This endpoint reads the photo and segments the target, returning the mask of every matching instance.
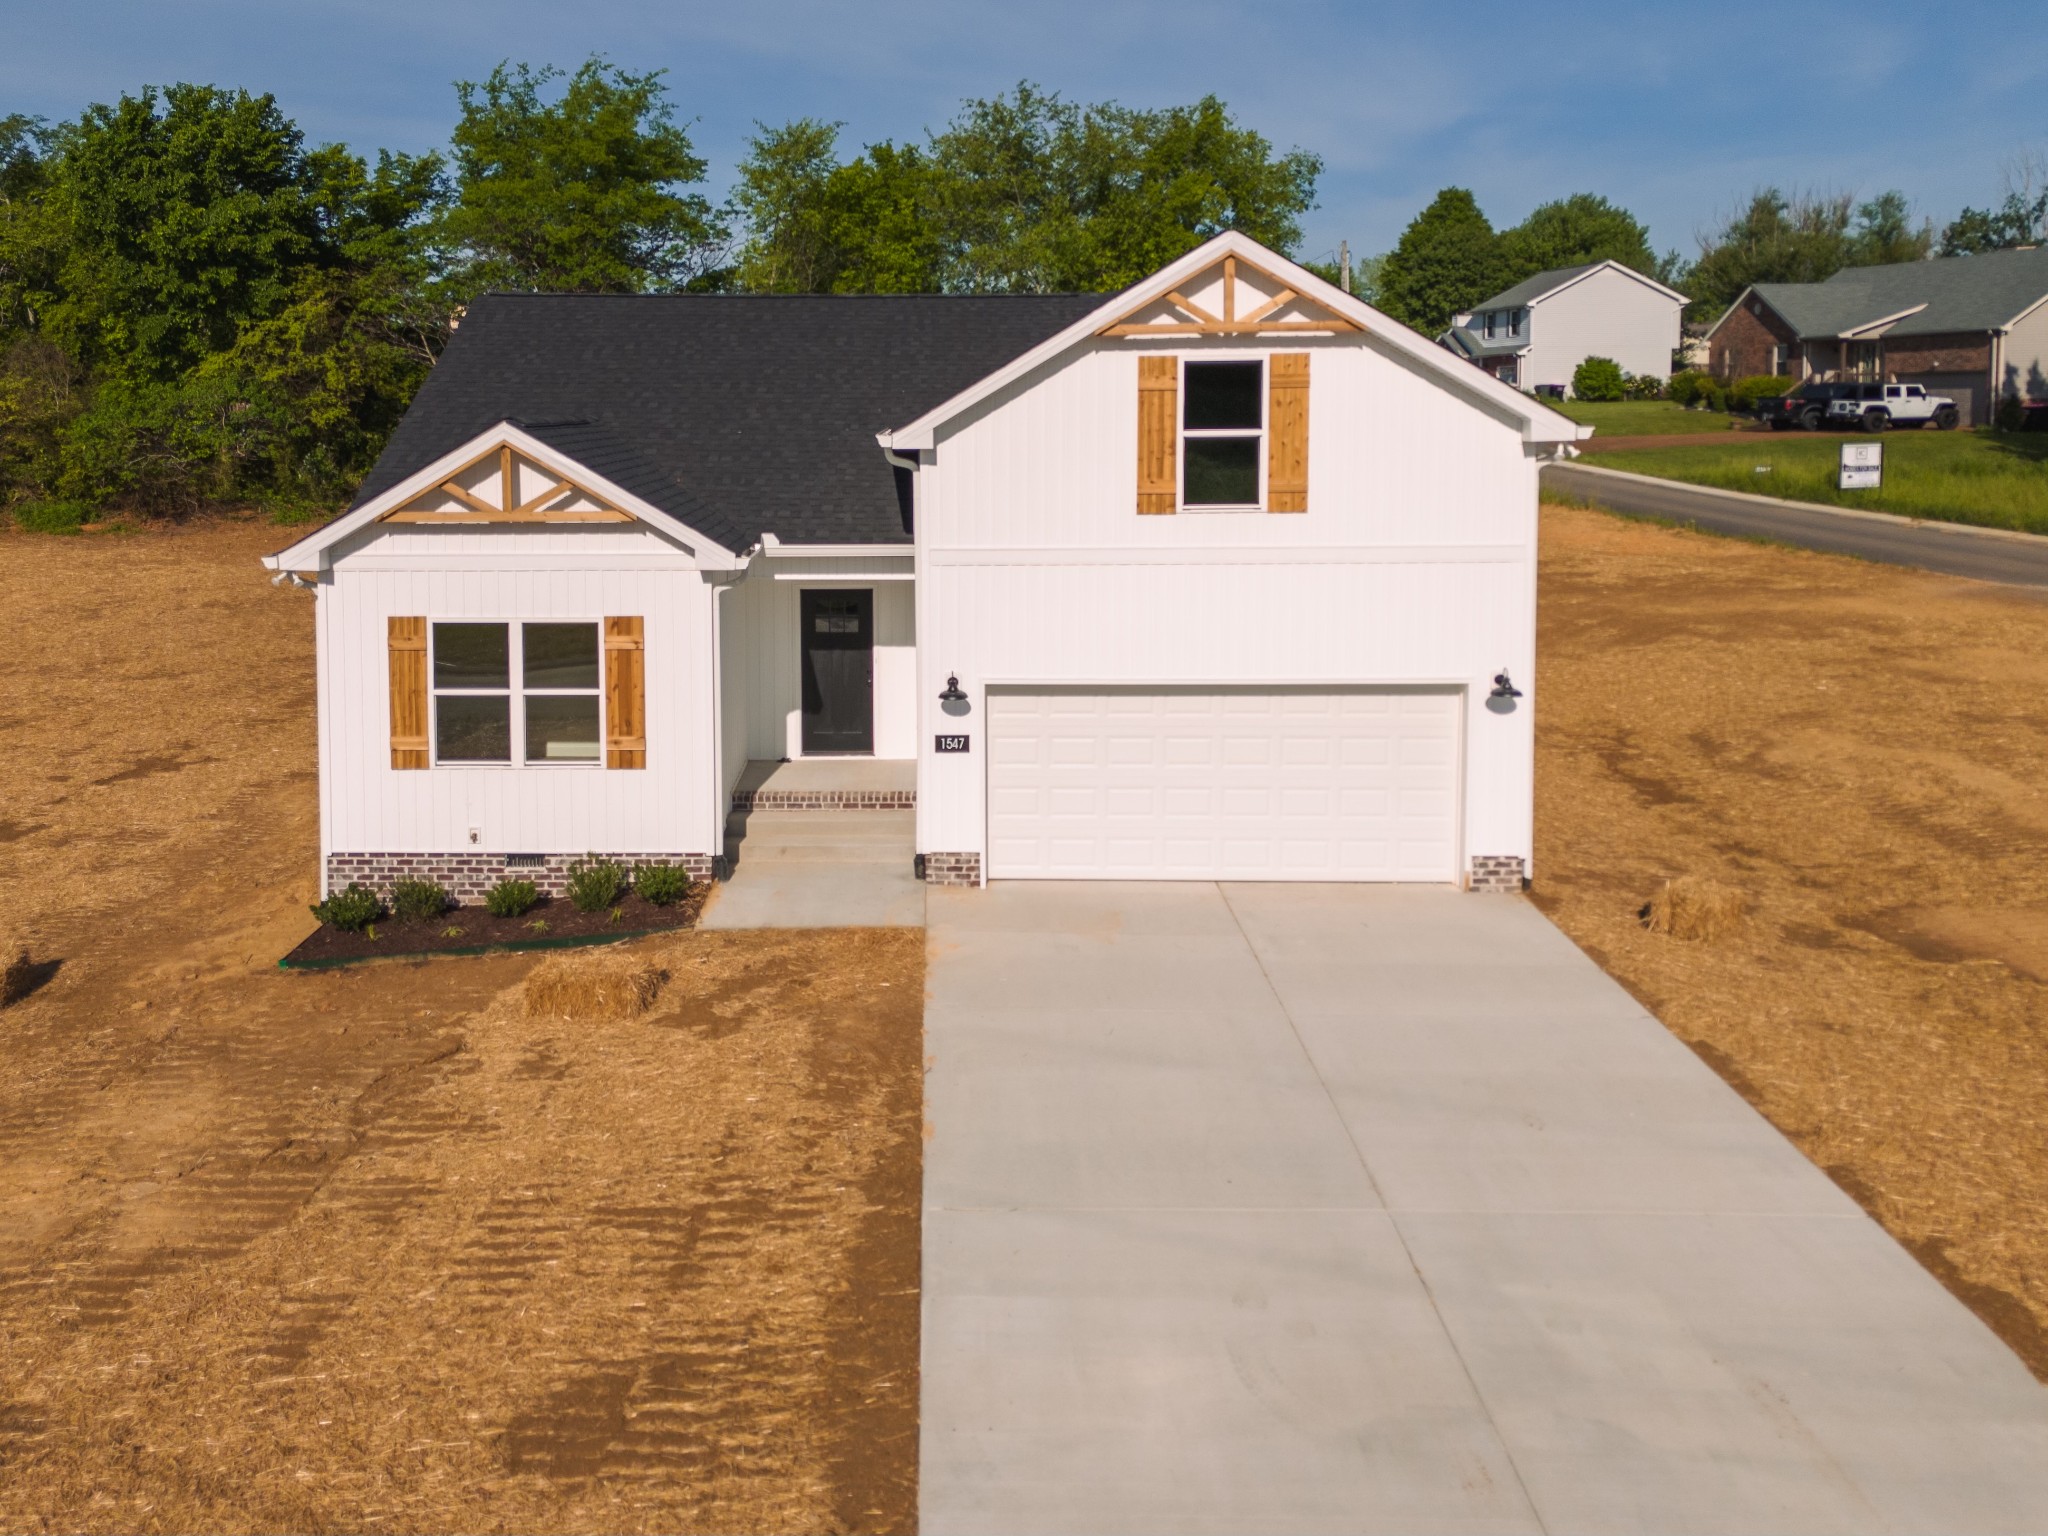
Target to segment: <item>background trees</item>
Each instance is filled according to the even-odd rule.
[[[735,273],[740,287],[777,292],[1100,292],[1124,287],[1227,227],[1284,250],[1300,240],[1299,216],[1313,206],[1320,159],[1298,148],[1279,155],[1264,137],[1236,122],[1213,95],[1188,106],[1152,111],[1070,103],[1027,82],[1007,95],[968,102],[950,123],[920,144],[878,143],[846,162],[838,158],[838,125],[806,119],[759,131],[742,166],[734,203],[750,231]]]

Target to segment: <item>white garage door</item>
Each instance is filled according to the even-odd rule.
[[[1442,690],[1059,690],[993,690],[988,697],[989,874],[993,878],[1070,878],[1451,881],[1455,879],[1461,694]]]

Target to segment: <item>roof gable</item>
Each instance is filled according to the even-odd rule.
[[[1057,333],[901,427],[875,434],[882,446],[900,452],[931,450],[941,427],[1036,370],[1099,338],[1136,344],[1194,334],[1220,334],[1201,323],[1190,324],[1197,310],[1220,321],[1221,297],[1211,304],[1206,277],[1220,285],[1228,258],[1288,294],[1286,303],[1258,316],[1256,304],[1233,334],[1257,334],[1284,335],[1316,332],[1351,335],[1364,344],[1396,355],[1429,378],[1517,423],[1526,443],[1577,442],[1582,430],[1566,418],[1238,232],[1225,231],[1109,301],[1099,303]]]
[[[1519,307],[1536,304],[1567,288],[1608,270],[1653,290],[1681,305],[1690,302],[1687,296],[1617,261],[1609,259],[1536,273],[1517,284],[1470,307],[1472,312]]]
[[[375,524],[389,522],[411,526],[541,525],[642,523],[686,548],[705,569],[729,568],[739,563],[734,551],[586,463],[582,463],[522,424],[502,421],[375,495],[360,500],[344,514],[262,561],[277,571],[325,568],[338,544]]]

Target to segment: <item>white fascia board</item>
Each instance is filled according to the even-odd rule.
[[[1904,319],[1919,313],[1929,306],[1924,302],[1910,308],[1843,330],[1837,339],[1854,340],[1878,333]]]
[[[1689,297],[1672,289],[1653,279],[1612,259],[1591,266],[1577,275],[1526,301],[1527,307],[1532,307],[1606,270],[1611,269],[1658,292],[1683,306],[1691,302]]]
[[[1455,389],[1507,411],[1520,421],[1524,441],[1563,442],[1575,440],[1576,425],[1431,341],[1237,231],[1225,231],[1129,289],[1108,297],[1102,306],[902,428],[875,434],[882,449],[896,453],[933,450],[938,429],[951,419],[1062,354],[1089,341],[1117,316],[1158,300],[1229,255],[1244,258],[1285,283],[1296,294],[1363,327],[1365,342],[1389,347]]]
[[[699,570],[733,570],[745,566],[744,556],[735,553],[508,422],[501,422],[355,509],[284,549],[261,559],[272,570],[327,570],[334,546],[406,502],[430,490],[493,447],[504,445],[567,479],[581,483],[652,528],[686,544]],[[489,527],[493,524],[471,524],[458,526]]]
[[[862,559],[886,557],[914,558],[915,550],[913,544],[788,544],[772,534],[763,534],[762,553],[768,558],[851,558]]]

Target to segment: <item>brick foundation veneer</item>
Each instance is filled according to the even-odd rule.
[[[443,885],[457,901],[476,902],[501,878],[529,879],[543,892],[555,897],[565,893],[568,866],[584,855],[567,854],[519,855],[472,853],[359,853],[330,855],[326,862],[326,890],[332,893],[355,881],[389,898],[393,884],[400,879],[429,879]],[[651,862],[682,865],[695,881],[714,877],[714,862],[711,854],[616,853],[604,855],[630,867]]]
[[[916,790],[872,790],[818,789],[808,790],[761,789],[734,791],[731,808],[737,812],[763,810],[915,810]]]
[[[1468,889],[1475,892],[1492,893],[1519,893],[1525,888],[1524,861],[1520,856],[1493,856],[1479,855],[1472,858]]]
[[[978,887],[981,883],[981,855],[975,852],[961,853],[928,853],[924,855],[925,882],[933,885]]]

